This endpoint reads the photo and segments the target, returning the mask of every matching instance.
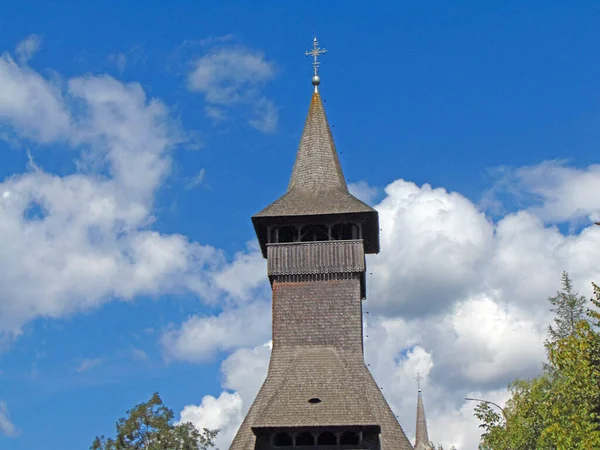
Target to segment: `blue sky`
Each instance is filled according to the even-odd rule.
[[[390,384],[393,405],[409,437],[413,431],[415,397],[400,401],[413,390],[412,370],[418,366],[429,384],[431,412],[434,440],[468,447],[479,432],[461,398],[468,391],[503,399],[506,383],[516,376],[536,374],[547,316],[544,299],[557,288],[559,272],[568,269],[584,293],[596,275],[591,248],[600,238],[589,222],[600,217],[600,201],[591,196],[600,186],[600,170],[595,166],[600,133],[600,5],[594,2],[410,2],[220,2],[25,1],[0,3],[0,199],[6,203],[0,209],[0,322],[0,448],[12,450],[86,449],[96,434],[112,434],[115,420],[157,390],[178,417],[185,405],[195,422],[233,429],[250,402],[268,359],[269,295],[263,263],[256,251],[250,217],[280,195],[286,187],[311,95],[311,61],[304,56],[315,32],[328,53],[321,59],[321,92],[346,176],[357,194],[379,206],[384,234],[382,254],[369,261],[375,269],[367,305],[375,310],[371,358],[382,385]],[[451,357],[483,325],[467,320],[474,311],[499,318],[498,337],[460,364]],[[457,347],[447,347],[416,332],[427,324],[447,324]],[[401,262],[393,259],[392,248],[402,254],[413,232],[412,246]],[[238,363],[252,371],[246,392]],[[533,279],[514,280],[544,261]],[[531,342],[531,352],[516,350],[512,342]],[[457,418],[449,430],[441,427],[454,412]],[[432,245],[437,261],[424,261]],[[450,296],[432,300],[439,287]]]

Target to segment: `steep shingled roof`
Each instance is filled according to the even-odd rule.
[[[292,427],[318,425],[332,426],[345,425],[364,426],[375,424],[381,427],[380,441],[382,450],[414,450],[407,438],[374,379],[362,359],[362,354],[349,355],[330,348],[308,348],[296,347],[278,350],[274,349],[271,358],[268,375],[238,432],[229,450],[250,450],[255,448],[255,436],[251,428],[269,428],[285,426]],[[307,401],[314,396],[321,399],[322,403],[312,404]],[[324,387],[319,386],[318,379],[325,383]],[[298,368],[302,374],[294,373]]]
[[[358,425],[377,425],[378,421],[369,406],[370,402],[362,385],[357,383],[356,374],[351,372],[333,347],[309,347],[299,349],[296,357],[287,370],[287,375],[273,396],[264,407],[258,419],[252,426],[259,427],[331,426]],[[309,402],[310,399],[319,399],[316,403]]]
[[[287,191],[284,195],[255,215],[254,218],[271,217],[327,215],[332,214],[375,212],[372,208],[349,193],[319,92],[315,92],[312,97],[310,106]]]

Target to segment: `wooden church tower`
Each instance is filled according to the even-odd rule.
[[[268,260],[268,274],[273,294],[273,347],[267,377],[231,445],[230,450],[253,450],[307,448],[325,449],[408,450],[413,448],[365,364],[363,354],[362,301],[365,297],[365,253],[379,253],[379,213],[349,193],[318,90],[319,83],[317,58],[322,52],[315,37],[313,50],[306,54],[314,57],[314,90],[287,192],[252,218],[263,255]]]

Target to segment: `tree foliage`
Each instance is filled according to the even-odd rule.
[[[574,293],[568,275],[564,273],[562,279],[563,290],[549,299],[555,313],[555,327],[549,327],[546,347],[548,360],[539,376],[530,380],[516,380],[509,386],[511,397],[501,412],[484,403],[479,404],[475,410],[475,415],[481,422],[480,427],[484,429],[480,450],[507,450],[562,449],[575,450],[600,449],[600,334],[598,328],[600,324],[600,288],[594,284],[595,298],[591,299],[591,307],[586,311],[582,297]]]
[[[554,320],[555,326],[550,325],[548,328],[548,340],[553,341],[564,338],[575,333],[577,323],[585,318],[585,306],[588,300],[583,296],[573,290],[572,281],[566,272],[563,272],[561,278],[562,289],[553,297],[549,297],[548,300],[554,308],[550,310],[556,314]]]
[[[158,393],[154,393],[152,397],[148,402],[137,405],[131,410],[127,411],[127,417],[119,419],[116,425],[116,434],[115,438],[96,437],[89,450],[204,450],[214,447],[214,440],[219,430],[204,429],[200,432],[192,423],[173,424],[174,412],[164,405]]]

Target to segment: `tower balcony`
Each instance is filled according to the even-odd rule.
[[[365,271],[365,261],[363,239],[354,240],[302,242],[267,244],[268,276],[285,275],[319,274],[336,273],[360,273]]]
[[[310,279],[314,281],[353,278],[361,278],[361,297],[365,298],[365,289],[364,276],[366,268],[363,239],[354,239],[352,240],[279,243],[267,244],[267,259],[268,275],[272,284],[275,280],[286,281],[302,281]]]

